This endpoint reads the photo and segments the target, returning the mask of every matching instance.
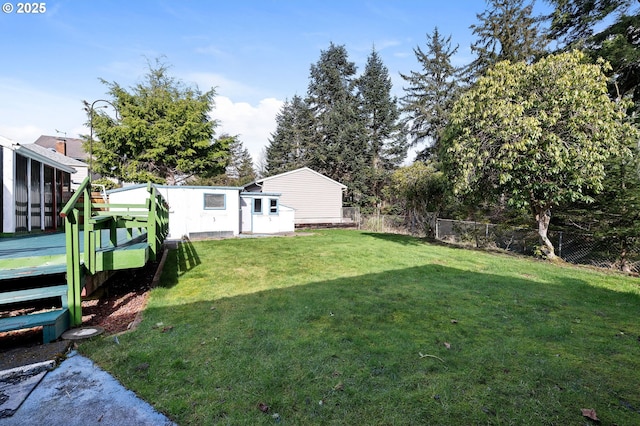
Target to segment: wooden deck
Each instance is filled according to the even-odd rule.
[[[146,186],[150,196],[141,203],[123,204],[93,203],[90,193],[91,181],[87,177],[61,211],[60,215],[64,220],[65,233],[45,233],[34,235],[0,238],[0,304],[11,308],[16,300],[31,304],[43,298],[50,299],[52,293],[59,302],[55,317],[38,313],[25,313],[18,310],[16,316],[11,315],[0,318],[0,331],[8,331],[35,326],[43,326],[43,342],[55,339],[67,328],[82,325],[81,301],[83,297],[99,287],[114,271],[142,267],[150,260],[155,260],[168,232],[168,204],[151,183]]]
[[[60,232],[16,237],[0,238],[0,288],[2,284],[2,280],[6,280],[27,277],[65,273],[67,265],[65,233]],[[130,239],[126,229],[118,229],[117,236],[118,246],[124,248],[130,244],[138,244],[145,241],[145,236],[136,231]],[[102,251],[108,251],[114,247],[111,243],[109,230],[102,230],[101,235],[101,243]],[[80,243],[80,251],[84,253],[84,239],[81,230]]]

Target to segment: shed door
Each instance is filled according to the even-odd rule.
[[[240,233],[252,233],[252,210],[251,199],[241,198],[240,202],[241,206],[241,216]]]

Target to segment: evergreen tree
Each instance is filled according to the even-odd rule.
[[[226,175],[228,179],[227,184],[234,186],[241,186],[255,180],[257,176],[253,164],[253,160],[248,150],[237,137],[232,137],[232,141],[229,146],[230,150],[230,158],[229,163],[226,168]]]
[[[513,62],[525,61],[529,63],[542,54],[547,43],[539,30],[538,19],[532,16],[533,3],[524,6],[524,0],[488,0],[488,9],[477,15],[480,24],[470,26],[477,39],[471,46],[471,51],[477,55],[476,59],[467,67],[468,76],[473,79],[483,75],[488,68],[498,62],[506,60]]]
[[[460,90],[458,79],[460,70],[451,64],[451,59],[459,47],[451,47],[451,37],[444,38],[435,27],[433,32],[429,35],[426,44],[428,50],[424,51],[418,46],[414,50],[415,55],[422,68],[421,72],[411,71],[409,75],[399,74],[410,86],[403,88],[406,94],[401,100],[402,110],[406,115],[413,146],[426,141],[429,145],[418,153],[418,160],[425,160],[437,151],[442,132],[447,123],[449,113]]]
[[[585,40],[594,35],[594,27],[615,12],[620,17],[629,16],[629,12],[635,0],[547,0],[554,8],[553,12],[547,17],[551,22],[549,30],[549,38],[555,40],[565,46],[575,45]]]
[[[186,180],[195,175],[214,176],[224,170],[228,155],[228,147],[224,140],[214,141],[214,130],[217,123],[209,118],[209,112],[213,106],[214,89],[202,94],[198,89],[190,88],[168,75],[168,66],[157,62],[155,67],[150,65],[145,80],[128,91],[117,83],[102,82],[108,86],[113,105],[117,107],[120,119],[116,121],[106,114],[88,107],[97,140],[87,141],[86,145],[92,144],[95,167],[94,171],[103,175],[129,182],[148,182],[175,184]]]
[[[312,150],[314,137],[314,118],[304,99],[296,94],[291,101],[286,100],[275,120],[277,124],[276,130],[272,135],[266,150],[266,173],[271,175],[280,173],[306,166],[309,160],[309,154]]]
[[[367,190],[367,179],[368,167],[371,163],[371,157],[366,142],[364,126],[355,89],[356,79],[356,65],[349,60],[345,46],[338,46],[331,43],[328,49],[321,52],[320,59],[311,66],[307,102],[313,113],[315,121],[314,148],[309,157],[308,165],[317,171],[348,186],[345,202],[358,204],[362,202]]]
[[[611,63],[609,93],[613,99],[626,98],[633,101],[633,106],[629,111],[629,115],[637,114],[640,104],[640,16],[638,3],[633,8],[631,0],[601,0],[588,2],[573,0],[549,0],[555,7],[554,12],[548,17],[551,22],[548,36],[556,39],[563,49],[583,48],[594,62],[601,58]],[[611,23],[599,32],[594,34],[594,27],[610,21]]]
[[[369,195],[372,203],[379,205],[381,201],[382,189],[387,182],[391,171],[398,167],[406,156],[407,146],[406,133],[403,126],[400,122],[400,115],[397,98],[391,95],[392,84],[388,71],[377,52],[373,50],[368,58],[363,75],[358,79],[357,84],[360,97],[361,111],[364,121],[365,133],[370,159]]]

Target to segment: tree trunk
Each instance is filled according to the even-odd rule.
[[[538,232],[540,240],[542,245],[541,248],[542,252],[548,259],[552,260],[557,258],[553,245],[549,239],[547,235],[550,222],[551,218],[551,210],[548,208],[537,208],[535,218],[537,222],[538,226]]]

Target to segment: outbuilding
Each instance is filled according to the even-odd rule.
[[[330,224],[339,224],[344,222],[342,204],[344,192],[348,187],[322,174],[307,167],[303,167],[284,173],[256,180],[244,187],[246,192],[267,194],[272,193],[282,194],[279,202],[295,210],[295,225]]]
[[[294,210],[280,204],[280,194],[250,194],[242,193],[242,187],[194,186],[179,186],[157,185],[158,191],[162,194],[169,206],[169,234],[167,238],[174,240],[185,238],[198,239],[233,237],[241,234],[276,234],[294,231]],[[107,191],[108,202],[114,204],[138,203],[146,197],[146,185],[140,184]]]

